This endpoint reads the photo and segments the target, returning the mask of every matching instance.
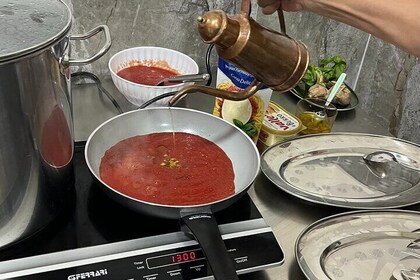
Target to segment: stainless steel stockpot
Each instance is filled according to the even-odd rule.
[[[99,26],[83,35],[69,35],[72,22],[72,15],[68,6],[60,0],[39,0],[35,1],[17,0],[0,0],[0,182],[0,249],[7,247],[35,233],[51,222],[68,202],[73,189],[74,178],[72,164],[74,143],[71,101],[70,66],[88,64],[99,58],[109,49],[111,43],[108,26]],[[70,41],[90,38],[99,33],[104,33],[106,40],[101,50],[89,58],[79,59],[71,58]]]

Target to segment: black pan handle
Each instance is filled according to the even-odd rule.
[[[233,260],[230,258],[219,230],[218,225],[212,214],[193,214],[192,215],[188,215],[181,218],[182,229],[185,233],[193,235],[200,245],[212,270],[215,280],[239,280],[235,269]]]

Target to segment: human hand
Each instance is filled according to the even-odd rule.
[[[271,14],[278,10],[281,7],[282,10],[289,12],[295,12],[303,10],[303,6],[300,0],[258,0],[258,5],[262,8],[262,12],[265,14]]]

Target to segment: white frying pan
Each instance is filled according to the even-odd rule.
[[[229,257],[212,213],[219,211],[234,203],[245,193],[255,180],[260,168],[260,158],[257,148],[250,138],[238,128],[220,118],[210,114],[190,109],[178,108],[165,108],[150,108],[132,111],[119,115],[101,124],[88,138],[85,149],[85,157],[88,167],[103,189],[111,198],[136,211],[149,215],[166,218],[179,219],[191,232],[200,245],[212,269],[215,279],[220,280],[227,280],[238,279],[234,267],[233,260]],[[99,166],[105,151],[120,141],[133,136],[161,132],[186,132],[200,136],[213,142],[223,149],[232,162],[235,178],[235,194],[220,200],[205,204],[176,206],[152,203],[132,198],[115,190],[100,179],[99,172]],[[212,174],[202,174],[210,180],[212,180]],[[185,227],[181,228],[186,231]]]

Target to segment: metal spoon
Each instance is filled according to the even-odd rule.
[[[384,151],[376,151],[369,154],[364,155],[363,159],[366,164],[371,172],[379,178],[383,178],[387,177],[393,163],[396,163],[415,171],[420,171],[420,166],[418,162],[407,157],[407,156],[392,152]]]
[[[205,81],[209,80],[210,76],[211,75],[206,73],[204,74],[194,74],[184,75],[172,76],[164,79],[160,81],[155,85],[157,86],[161,86],[166,82],[186,82],[201,81]]]

